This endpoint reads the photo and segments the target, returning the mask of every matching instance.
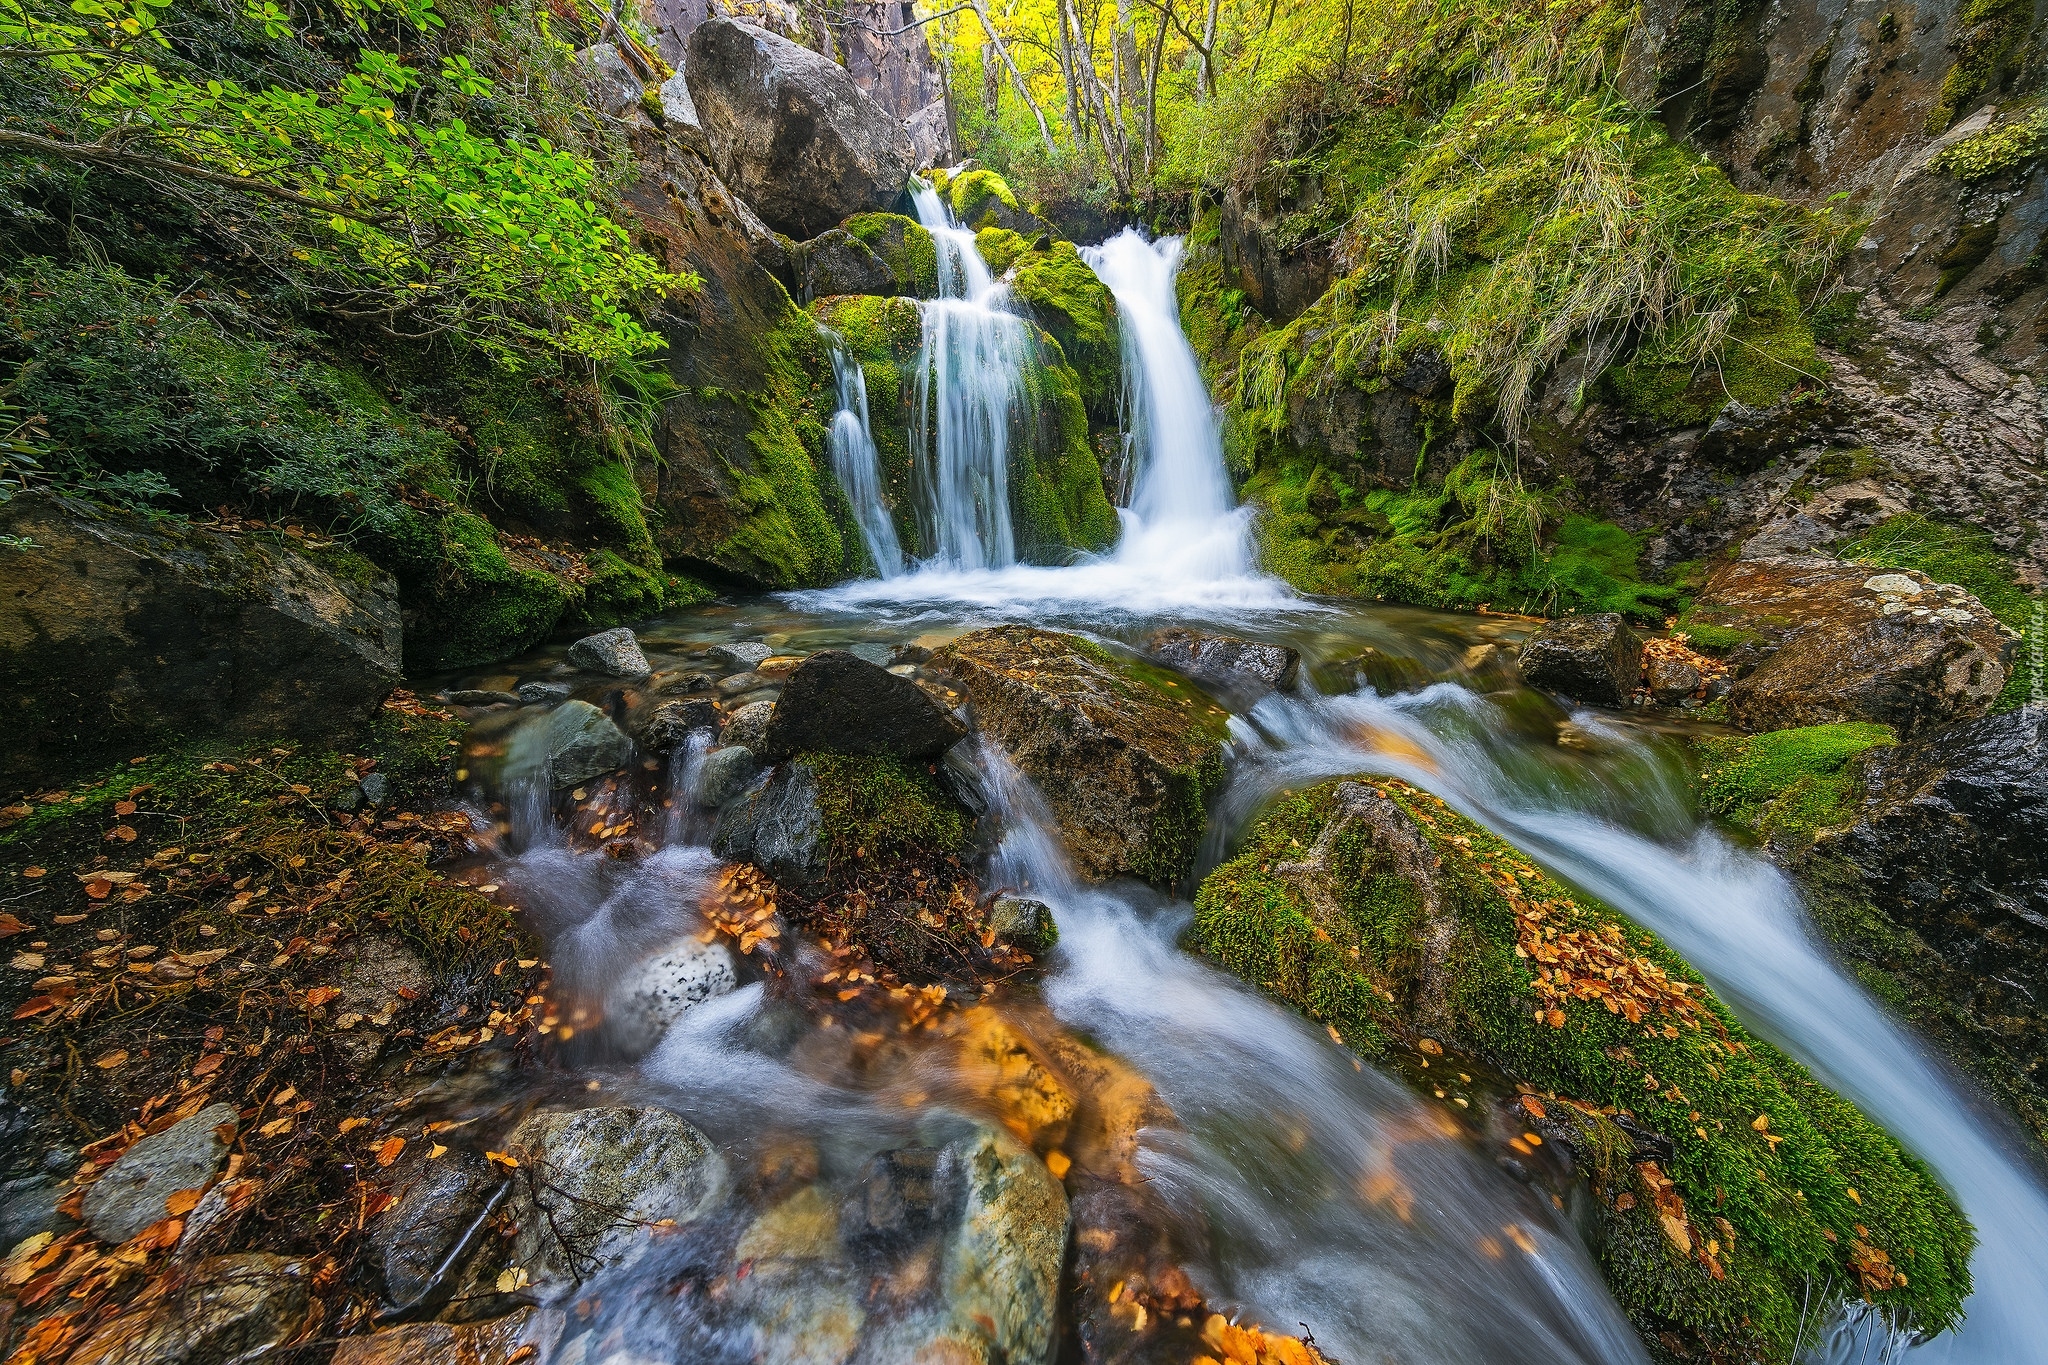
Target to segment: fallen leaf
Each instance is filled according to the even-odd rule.
[[[1757,1118],[1753,1120],[1751,1126],[1755,1131],[1764,1132],[1768,1130],[1769,1124],[1769,1118],[1768,1114],[1760,1114]]]
[[[20,920],[11,913],[0,912],[0,938],[8,937],[21,933],[30,931],[35,927]]]
[[[192,1069],[192,1076],[197,1077],[202,1077],[210,1075],[216,1071],[224,1064],[225,1058],[224,1054],[215,1053],[203,1056]]]
[[[445,1145],[436,1143],[431,1146],[428,1156],[430,1160],[437,1159],[444,1155],[448,1149]]]
[[[116,802],[114,808],[116,815],[125,817],[134,814],[138,808],[136,801],[125,799]]]
[[[138,836],[137,831],[129,825],[121,824],[108,831],[104,837],[109,840],[118,840],[125,843],[132,843]]]
[[[406,1138],[394,1136],[385,1140],[377,1149],[375,1158],[379,1167],[388,1167],[398,1158],[406,1144]]]
[[[484,1152],[487,1160],[508,1170],[517,1170],[521,1164],[516,1158],[506,1153],[488,1151]]]
[[[178,1191],[169,1196],[165,1204],[166,1211],[171,1215],[181,1217],[189,1213],[197,1207],[203,1195],[203,1190],[192,1188]]]
[[[1063,1152],[1055,1150],[1048,1153],[1045,1159],[1046,1166],[1055,1179],[1063,1179],[1073,1163]]]
[[[290,1130],[295,1120],[290,1116],[285,1116],[273,1120],[261,1126],[258,1131],[262,1136],[273,1137]]]
[[[338,1128],[340,1134],[345,1135],[354,1130],[369,1124],[370,1120],[364,1117],[351,1117],[341,1121]]]
[[[115,1050],[100,1057],[95,1063],[96,1067],[105,1070],[115,1069],[123,1065],[129,1058],[129,1053],[125,1050]]]
[[[97,900],[105,899],[111,892],[114,884],[104,878],[97,878],[86,883],[85,888],[86,894],[91,898]]]
[[[16,970],[41,970],[45,964],[45,957],[42,953],[30,952],[19,952],[11,959],[10,966]]]
[[[338,988],[330,986],[321,986],[308,989],[305,998],[308,1005],[314,1007],[322,1006],[339,997],[341,992]]]

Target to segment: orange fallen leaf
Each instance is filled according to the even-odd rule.
[[[103,900],[110,894],[113,888],[113,883],[102,876],[89,881],[85,885],[86,894],[92,899]]]
[[[308,989],[305,996],[306,1002],[309,1006],[316,1007],[322,1006],[339,997],[342,993],[338,988],[330,986],[321,986]]]
[[[202,1190],[194,1188],[177,1191],[168,1197],[165,1204],[166,1211],[172,1215],[181,1217],[189,1213],[198,1206],[203,1194]]]
[[[10,913],[0,912],[0,939],[32,930],[34,926],[22,921]]]
[[[503,1167],[508,1170],[517,1170],[521,1164],[516,1158],[506,1153],[489,1151],[487,1150],[484,1155],[489,1162]]]
[[[120,1067],[129,1059],[129,1053],[125,1050],[115,1050],[100,1057],[94,1064],[99,1068],[105,1070],[110,1070]]]
[[[134,814],[138,808],[136,801],[125,799],[115,802],[114,810],[117,816],[126,816]]]
[[[111,840],[118,840],[125,843],[133,842],[138,836],[137,831],[132,827],[125,824],[121,824],[108,831],[104,838]]]
[[[379,1167],[388,1167],[398,1158],[406,1144],[406,1138],[394,1136],[385,1140],[377,1149],[375,1158]]]
[[[341,1121],[338,1129],[339,1133],[345,1135],[354,1130],[369,1124],[371,1120],[361,1117],[351,1117]]]
[[[192,1069],[192,1076],[197,1077],[203,1077],[211,1074],[216,1071],[224,1064],[225,1058],[224,1054],[215,1053],[203,1056]]]

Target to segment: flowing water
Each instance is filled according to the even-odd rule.
[[[2001,1123],[1854,984],[1812,936],[1794,890],[1766,863],[1701,825],[1688,804],[1681,748],[1654,726],[1625,716],[1563,712],[1520,686],[1501,658],[1529,627],[1514,621],[1301,599],[1256,572],[1243,513],[1232,507],[1213,414],[1172,308],[1176,245],[1125,234],[1087,256],[1117,297],[1125,338],[1136,477],[1118,548],[1064,569],[1020,567],[1003,558],[1005,504],[961,484],[949,513],[942,460],[934,516],[960,515],[949,554],[891,579],[696,609],[640,629],[660,683],[701,669],[733,676],[688,685],[733,697],[762,680],[716,660],[720,644],[753,640],[789,656],[831,646],[907,660],[963,631],[1008,620],[1067,626],[1135,645],[1160,624],[1218,627],[1300,649],[1309,683],[1233,716],[1231,770],[1203,857],[1210,864],[1273,792],[1334,775],[1391,774],[1434,792],[1556,872],[1665,936],[1748,1022],[1860,1103],[1943,1176],[1979,1229],[1975,1293],[1960,1331],[1914,1347],[1869,1318],[1842,1320],[1815,1359],[2010,1362],[2042,1359],[2048,1321],[2048,1199]],[[1001,989],[984,1003],[1042,1046],[1083,1039],[1147,1086],[1162,1106],[1135,1134],[1135,1170],[1208,1304],[1290,1333],[1300,1324],[1343,1362],[1632,1362],[1646,1358],[1575,1234],[1570,1210],[1500,1164],[1488,1136],[1504,1101],[1481,1076],[1434,1105],[1397,1077],[1361,1064],[1318,1029],[1178,949],[1187,903],[1136,885],[1079,881],[1030,784],[986,746],[971,760],[986,804],[984,886],[1021,888],[1053,907],[1061,935],[1042,981]],[[861,1268],[825,1264],[749,1288],[703,1278],[769,1204],[803,1183],[842,1192],[878,1153],[1001,1120],[938,1030],[878,1048],[797,1010],[756,978],[691,1009],[653,1040],[613,1018],[564,1058],[576,1081],[610,1099],[669,1106],[709,1134],[738,1172],[725,1212],[610,1275],[597,1315],[609,1341],[660,1360],[802,1359]],[[622,860],[564,837],[537,798],[514,804],[511,833],[490,863],[549,942],[558,990],[602,1002],[645,960],[701,928],[697,905],[721,870],[699,802],[712,736],[703,730],[682,745],[649,800],[668,802],[644,856]],[[998,366],[945,368],[960,332],[926,314],[935,383],[987,385],[955,411],[990,413],[1008,382]],[[965,235],[919,196],[957,289],[948,306],[997,298]],[[1349,662],[1367,648],[1407,661],[1403,690],[1375,691]],[[480,685],[571,674],[552,650]],[[864,1332],[884,1341],[915,1313],[869,1307]],[[513,712],[477,724],[478,753],[519,720]],[[984,444],[954,472],[998,480]]]
[[[828,330],[837,404],[828,434],[828,450],[834,473],[856,515],[865,548],[879,578],[887,580],[904,572],[904,555],[883,493],[879,456],[873,439],[864,371]]]

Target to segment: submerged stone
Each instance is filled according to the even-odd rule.
[[[1298,676],[1300,657],[1293,648],[1186,629],[1159,631],[1148,641],[1147,650],[1158,661],[1193,678],[1228,691],[1253,695],[1291,688]]]
[[[775,709],[775,701],[746,702],[730,712],[720,730],[719,741],[721,745],[744,746],[758,752],[762,745]]]
[[[717,809],[739,794],[752,779],[760,766],[754,752],[745,746],[735,744],[716,748],[705,756],[694,797],[698,805],[708,809]]]
[[[827,649],[809,656],[789,678],[768,725],[760,751],[771,759],[802,751],[860,755],[892,755],[915,759],[935,759],[965,735],[965,727],[913,682],[845,651]]]
[[[72,1365],[214,1365],[259,1359],[298,1334],[309,1316],[314,1266],[275,1255],[254,1252],[210,1257],[174,1272],[165,1293],[104,1325],[66,1358]]]
[[[507,784],[533,780],[558,791],[623,766],[632,756],[632,742],[600,708],[572,698],[519,730],[513,739],[505,770]]]
[[[1642,654],[1642,641],[1619,613],[1565,616],[1549,622],[1522,648],[1519,663],[1528,685],[1598,706],[1621,706],[1635,693]]]
[[[625,1046],[642,1049],[653,1046],[667,1028],[692,1007],[736,988],[737,978],[730,951],[720,942],[707,943],[692,934],[628,970],[610,994],[605,1019]]]
[[[1668,1332],[1694,1355],[1735,1360],[1791,1356],[1811,1275],[1822,1273],[1928,1333],[1954,1324],[1968,1291],[1972,1231],[1954,1201],[1919,1160],[1790,1058],[1748,1034],[1683,961],[1635,923],[1557,883],[1519,853],[1429,794],[1390,779],[1326,783],[1275,802],[1247,833],[1237,856],[1206,878],[1196,896],[1192,943],[1223,966],[1328,1024],[1350,1047],[1369,1056],[1399,1047],[1472,1056],[1541,1096],[1518,1118],[1557,1123],[1592,1190],[1593,1245],[1619,1301],[1650,1338]]]
[[[1189,872],[1206,818],[1206,802],[1222,780],[1227,713],[1191,683],[1149,665],[1125,661],[1081,637],[1011,625],[962,636],[935,655],[931,666],[949,673],[968,697],[976,723],[1039,786],[1079,870],[1096,879],[1131,873],[1164,884]]]

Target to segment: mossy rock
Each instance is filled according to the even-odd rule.
[[[1598,1232],[1592,1240],[1616,1297],[1648,1340],[1670,1332],[1692,1352],[1727,1361],[1785,1360],[1830,1317],[1829,1296],[1860,1295],[1922,1332],[1954,1326],[1968,1291],[1972,1229],[1924,1164],[1783,1053],[1752,1036],[1674,952],[1614,911],[1557,883],[1515,850],[1426,793],[1392,780],[1324,784],[1277,801],[1249,830],[1236,856],[1205,879],[1195,899],[1192,945],[1228,969],[1331,1026],[1365,1056],[1431,1039],[1553,1096],[1582,1136]],[[1669,1145],[1662,1161],[1610,1131],[1620,1121]]]
[[[1050,228],[1040,217],[1021,204],[1012,189],[1000,175],[986,168],[975,168],[954,176],[942,171],[934,173],[934,186],[945,200],[956,221],[961,225],[977,232],[986,227],[999,227],[1030,235],[1048,232]]]
[[[994,261],[1008,255],[1008,263],[999,269],[1036,321],[1058,343],[1062,357],[1073,368],[1089,419],[1099,427],[1115,427],[1122,419],[1122,364],[1115,299],[1069,241],[1060,240],[1012,254],[1007,251],[1009,240],[997,240],[993,254],[983,251],[995,271]],[[1017,234],[990,229],[978,235],[977,242],[993,237],[1021,241]]]
[[[916,365],[922,342],[922,319],[917,305],[909,299],[848,296],[816,299],[810,306],[811,315],[840,338],[849,356],[862,368],[868,398],[871,433],[876,447],[883,495],[890,507],[901,546],[913,560],[929,554],[917,516],[919,475],[910,447]]]
[[[1809,843],[1820,830],[1848,823],[1854,814],[1863,754],[1897,742],[1891,727],[1876,723],[1842,722],[1727,738],[1711,738],[1698,741],[1703,762],[1696,780],[1701,807],[1758,837],[1784,836],[1800,843]]]
[[[938,292],[936,246],[928,230],[911,218],[894,213],[862,213],[846,220],[842,228],[869,249],[891,275],[895,293],[920,298],[935,297]]]
[[[1079,636],[1010,625],[965,635],[934,656],[933,667],[950,672],[968,698],[983,734],[993,739],[1040,788],[1079,870],[1093,878],[1132,874],[1165,885],[1189,874],[1205,824],[1207,802],[1221,786],[1228,714],[1193,683],[1158,667],[1123,657]]]

